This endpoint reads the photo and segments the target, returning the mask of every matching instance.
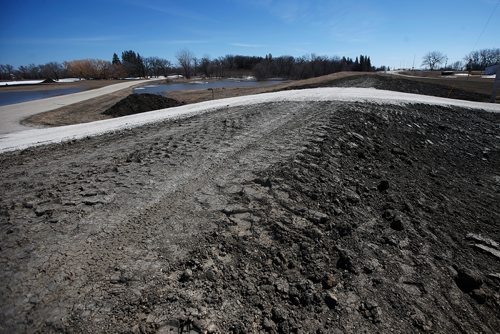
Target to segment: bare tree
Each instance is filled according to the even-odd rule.
[[[446,62],[447,60],[447,56],[442,53],[438,51],[431,51],[433,52],[428,52],[423,58],[422,66],[424,66],[428,67],[431,71],[435,69],[440,65]]]
[[[64,63],[67,73],[71,76],[80,78],[93,79],[108,79],[111,74],[113,69],[111,62],[105,60],[95,59],[82,59],[80,60],[75,60]]]
[[[64,68],[62,64],[55,62],[50,62],[43,65],[39,65],[40,71],[40,73],[44,79],[53,79],[57,80],[61,77],[63,76]]]
[[[201,58],[199,68],[200,66],[200,70],[202,73],[202,75],[206,77],[210,77],[211,75],[211,70],[210,72],[211,66],[211,61],[209,56],[207,55],[206,55]]]
[[[449,66],[452,70],[457,71],[461,71],[464,67],[464,66],[463,62],[459,61],[456,61],[454,62],[450,65]]]
[[[5,80],[12,80],[14,75],[14,68],[12,65],[8,64],[2,65],[4,64],[0,64],[0,79]]]
[[[146,68],[147,75],[153,77],[157,77],[161,75],[167,75],[169,70],[171,66],[170,62],[168,60],[157,57],[148,57],[144,59],[144,63]]]
[[[494,48],[490,49],[485,49],[474,51],[465,56],[464,60],[467,65],[467,70],[483,70],[487,67],[495,64],[500,63],[500,48]]]
[[[177,52],[176,57],[177,61],[178,61],[180,66],[183,68],[184,74],[186,78],[190,78],[193,71],[194,56],[192,52],[188,49],[184,49]]]

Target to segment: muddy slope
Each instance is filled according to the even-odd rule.
[[[496,129],[500,115],[420,105],[406,107],[350,103],[279,103],[226,109],[179,121],[172,121],[90,139],[1,155],[0,248],[0,331],[18,331],[175,333],[180,331],[312,333],[407,332],[493,332],[500,327],[500,270],[498,238],[499,232],[500,150]]]

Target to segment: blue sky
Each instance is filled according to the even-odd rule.
[[[383,65],[412,67],[414,57],[416,67],[420,66],[422,57],[426,52],[437,50],[446,54],[450,62],[461,59],[473,49],[500,47],[500,0],[386,0],[372,1],[318,0],[314,1],[282,0],[205,0],[201,1],[97,0],[76,1],[70,0],[2,0],[0,27],[0,64],[24,65],[87,58],[111,59],[114,52],[120,55],[123,50],[134,50],[144,56],[158,56],[175,62],[175,54],[181,49],[190,49],[198,58],[208,54],[212,58],[228,54],[261,55],[267,54],[300,56],[313,53],[318,55],[355,57],[361,54],[369,55],[374,65]]]

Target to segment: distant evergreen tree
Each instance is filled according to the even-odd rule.
[[[121,63],[121,62],[117,54],[115,53],[113,54],[112,63],[114,65],[120,65]]]
[[[145,77],[145,67],[144,62],[141,56],[137,53],[131,50],[122,52],[122,63],[124,66],[126,72],[129,77]]]
[[[359,66],[356,66],[355,70],[359,71],[368,72],[372,70],[371,62],[370,57],[369,57],[365,55],[360,55],[359,60]]]

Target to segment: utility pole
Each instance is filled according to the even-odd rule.
[[[496,101],[496,98],[498,87],[500,84],[500,64],[497,64],[496,67],[496,77],[494,82],[492,94],[490,102],[493,103],[497,102]]]

